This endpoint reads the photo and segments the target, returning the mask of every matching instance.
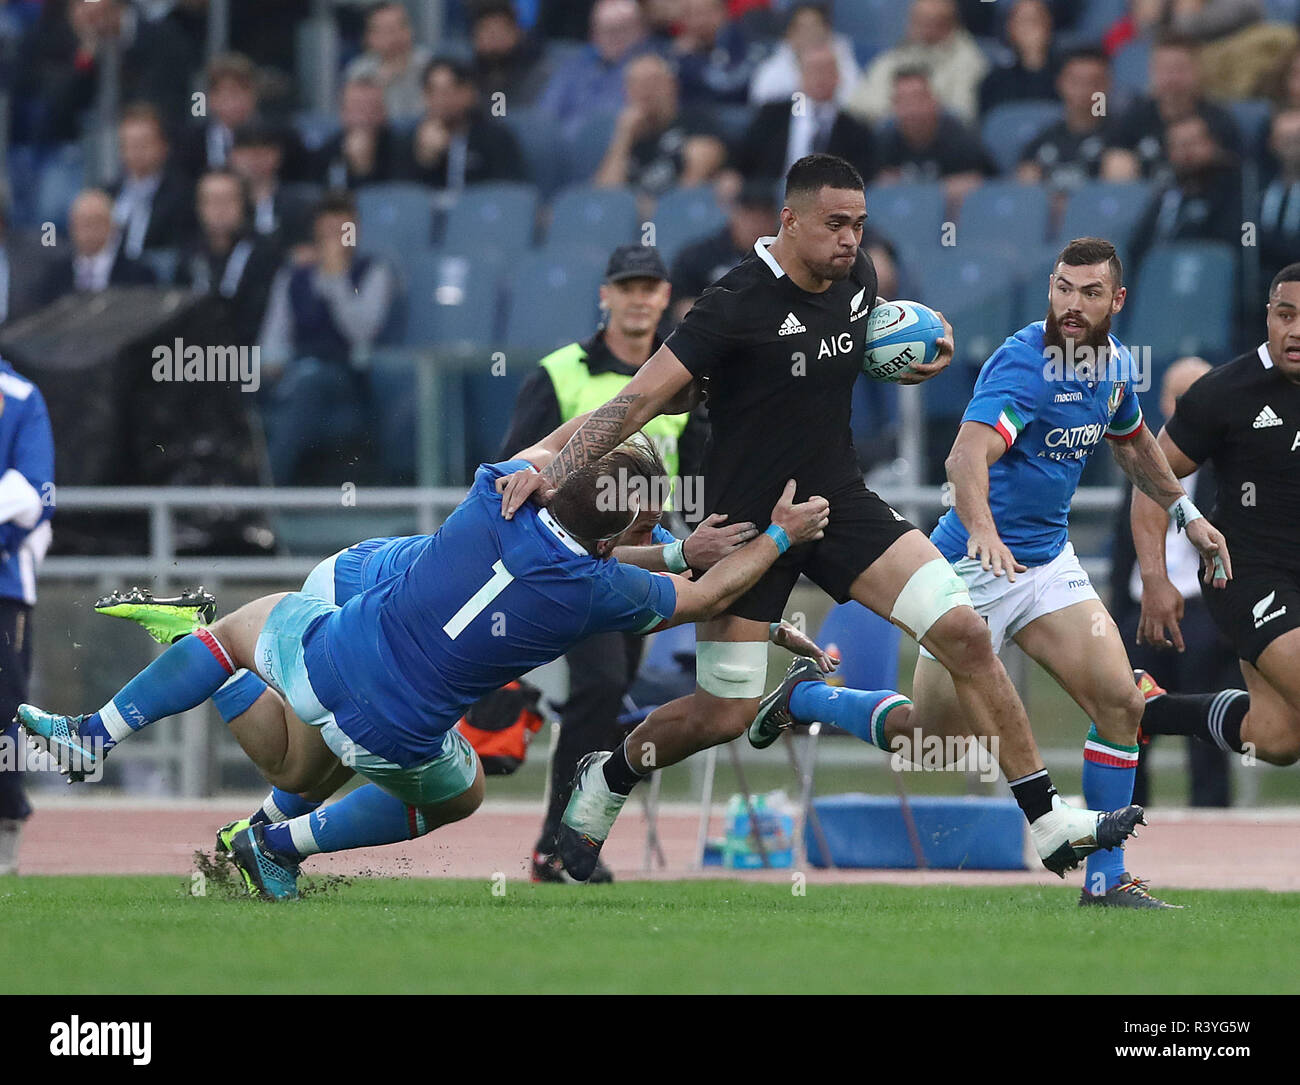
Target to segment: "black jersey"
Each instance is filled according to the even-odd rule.
[[[1225,535],[1234,563],[1263,565],[1300,570],[1300,386],[1288,381],[1271,362],[1266,344],[1205,374],[1183,394],[1165,428],[1177,447],[1197,463],[1212,461],[1219,478],[1216,506],[1210,518]]]
[[[706,509],[764,524],[788,479],[797,479],[799,501],[815,493],[825,497],[861,481],[850,430],[852,387],[860,373],[868,315],[876,300],[877,276],[870,258],[860,249],[852,274],[820,293],[809,293],[793,283],[766,249],[772,238],[762,238],[755,251],[703,293],[665,344],[695,377],[708,377],[708,403],[711,432],[704,462],[704,501]]]

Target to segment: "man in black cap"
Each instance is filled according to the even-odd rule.
[[[670,300],[669,275],[656,248],[632,244],[618,247],[610,258],[599,296],[604,321],[589,340],[569,344],[547,355],[522,385],[503,446],[505,456],[534,445],[569,419],[591,410],[617,394],[660,345],[657,329]],[[578,758],[593,750],[604,749],[622,736],[616,722],[623,709],[623,698],[635,677],[643,641],[641,637],[609,632],[580,643],[566,655],[570,674],[570,694],[561,714],[561,731],[553,758],[550,802],[533,857],[532,876],[534,881],[567,881],[555,853],[555,833],[568,799]],[[704,421],[686,414],[657,417],[644,430],[660,451],[671,480],[698,469],[707,435]],[[695,569],[705,569],[757,533],[752,524],[724,524],[724,517],[711,517],[683,542],[680,560]],[[699,488],[678,485],[673,490],[674,505],[689,516],[689,496]],[[608,871],[601,865],[592,880],[611,880]]]

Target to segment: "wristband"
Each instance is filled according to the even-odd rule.
[[[782,555],[788,551],[791,545],[787,534],[779,525],[771,524],[764,533],[776,543],[779,555]]]
[[[1197,509],[1190,497],[1184,494],[1168,510],[1171,521],[1178,531],[1183,531],[1187,525],[1195,520],[1203,518],[1203,514]]]
[[[783,624],[781,621],[776,621],[769,624],[769,639],[773,644],[778,643],[777,638],[780,630]]]
[[[663,560],[668,571],[678,574],[685,572],[688,568],[688,564],[684,557],[684,540],[678,539],[673,542],[664,546],[663,553]]]

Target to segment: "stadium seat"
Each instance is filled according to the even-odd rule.
[[[489,368],[466,369],[460,374],[463,403],[464,432],[463,437],[465,467],[471,474],[481,462],[496,462],[502,452],[501,443],[508,431],[520,385],[538,360],[530,356],[526,358],[508,358],[504,370],[494,372]],[[519,449],[509,449],[505,454],[512,454]]]
[[[918,300],[942,311],[954,329],[958,352],[957,361],[980,366],[1014,328],[1015,252],[996,247],[963,245],[953,249],[936,251],[920,268],[922,295]]]
[[[1066,207],[1057,236],[1062,243],[1071,239],[1090,236],[1107,238],[1123,252],[1132,241],[1134,231],[1146,211],[1152,196],[1152,188],[1144,182],[1115,182],[1093,181],[1083,185],[1072,194]]]
[[[432,192],[427,186],[406,181],[365,186],[357,191],[356,198],[359,220],[358,246],[368,251],[382,252],[402,262],[412,251],[431,247],[432,229]]]
[[[563,189],[553,203],[551,221],[547,234],[548,241],[565,245],[578,244],[609,251],[620,245],[639,241],[641,234],[636,198],[629,188],[596,188],[580,184]]]
[[[1127,44],[1112,57],[1112,77],[1115,93],[1129,95],[1139,95],[1145,93],[1148,82],[1151,43],[1145,39],[1135,39]]]
[[[966,197],[961,210],[957,233],[958,247],[973,244],[999,244],[1013,238],[1020,246],[1037,247],[1044,243],[1048,232],[1049,205],[1045,187],[1038,185],[1024,185],[1016,181],[988,181],[975,189]]]
[[[447,213],[441,237],[441,245],[451,251],[480,253],[490,251],[513,254],[532,245],[539,194],[535,186],[516,182],[492,182],[468,186]]]
[[[616,114],[609,111],[598,111],[585,118],[564,149],[564,166],[561,179],[563,183],[588,183],[597,171],[609,145],[614,130]]]
[[[717,135],[729,145],[733,145],[741,140],[757,112],[755,107],[745,104],[724,104],[709,107],[706,111],[706,116],[712,123]]]
[[[85,170],[84,157],[81,146],[76,144],[67,144],[59,148],[46,157],[40,168],[33,210],[35,214],[37,226],[47,221],[62,229],[66,224],[68,211],[72,202],[85,184]]]
[[[500,267],[497,262],[479,255],[473,257],[440,251],[429,251],[408,256],[405,268],[407,314],[401,341],[406,346],[421,347],[493,342],[498,339],[500,303]]]
[[[513,346],[537,350],[550,350],[566,343],[590,337],[596,327],[599,286],[603,276],[605,261],[595,251],[551,248],[537,252],[525,253],[515,262],[509,274],[508,293],[508,313],[505,325],[505,341]]]
[[[653,220],[655,228],[655,243],[665,263],[670,266],[678,253],[685,245],[721,229],[726,223],[726,215],[718,205],[711,187],[707,186],[671,189],[659,199]]]
[[[1241,138],[1241,153],[1245,156],[1256,156],[1266,147],[1273,108],[1272,102],[1262,99],[1247,99],[1226,103],[1228,109],[1239,130]]]
[[[892,48],[903,40],[905,34],[910,5],[896,0],[838,0],[835,6],[835,21],[837,28],[877,52]]]
[[[1174,242],[1154,246],[1142,262],[1134,290],[1131,316],[1126,325],[1125,341],[1132,347],[1148,347],[1156,358],[1185,354],[1222,355],[1230,349],[1235,305],[1235,252],[1227,245],[1210,242]]]
[[[549,198],[563,182],[564,156],[559,130],[550,114],[541,109],[526,107],[510,107],[503,118],[518,143],[524,158],[527,176],[538,188],[543,199]]]
[[[1023,150],[1040,132],[1063,117],[1063,107],[1059,102],[1047,100],[1027,100],[1010,102],[996,106],[987,113],[982,122],[982,140],[1003,174],[1013,173]]]
[[[1300,0],[1265,0],[1265,9],[1266,17],[1269,21],[1285,23],[1295,25],[1300,18]]]
[[[865,192],[869,225],[883,234],[905,251],[904,255],[925,254],[938,249],[944,220],[945,199],[942,186],[936,182],[872,186]]]

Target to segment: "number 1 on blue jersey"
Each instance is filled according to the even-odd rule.
[[[493,575],[456,613],[442,628],[450,639],[456,639],[472,620],[486,608],[514,578],[500,559],[492,564]]]

